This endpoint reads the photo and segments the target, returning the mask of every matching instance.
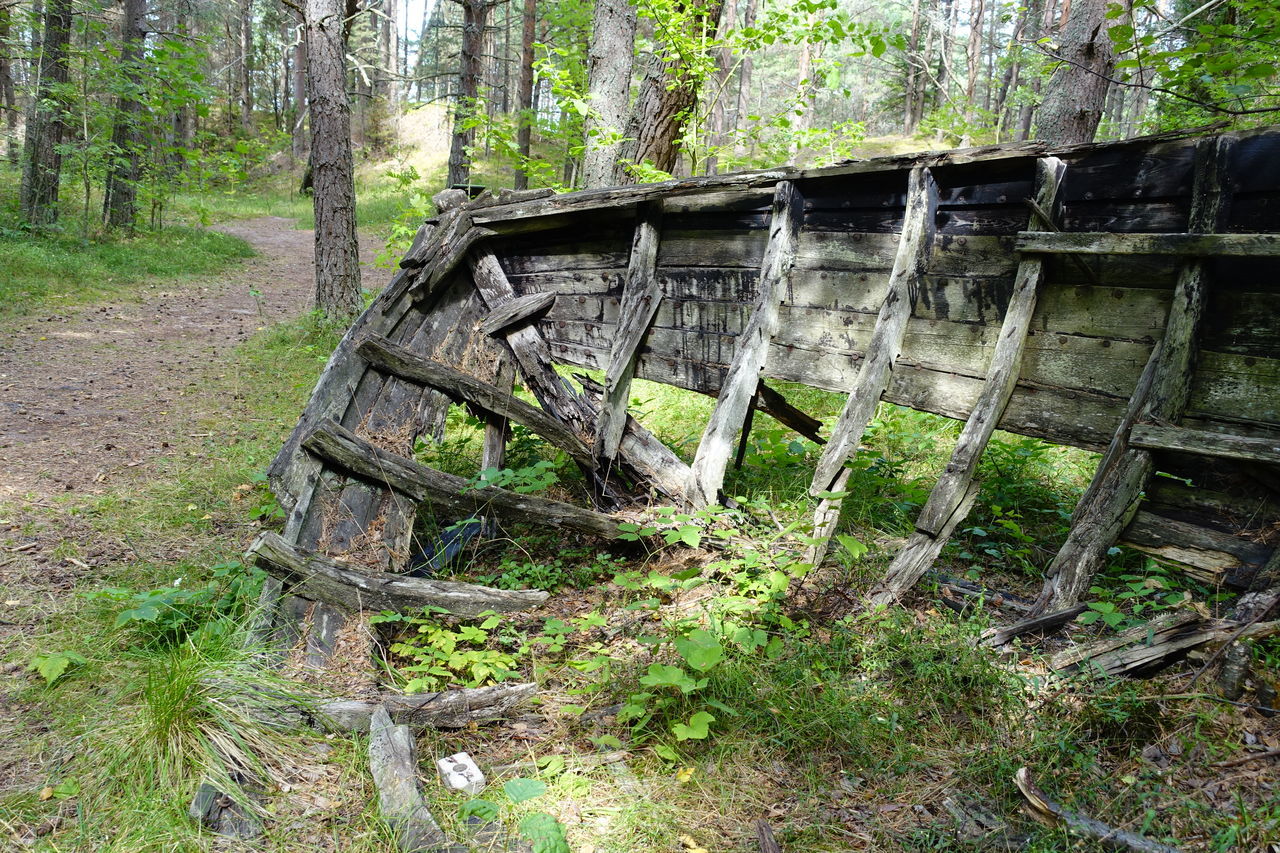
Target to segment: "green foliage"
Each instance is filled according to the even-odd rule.
[[[503,786],[503,792],[512,803],[517,804],[541,796],[547,792],[547,784],[537,779],[520,777],[507,781]]]
[[[1088,625],[1100,623],[1107,628],[1118,631],[1145,623],[1164,612],[1186,605],[1192,600],[1191,591],[1196,585],[1180,573],[1174,571],[1157,559],[1145,556],[1141,561],[1141,567],[1135,571],[1126,567],[1126,560],[1122,559],[1112,562],[1098,577],[1098,582],[1090,588],[1089,595],[1095,599],[1087,603],[1088,609],[1077,617],[1077,622]],[[1112,556],[1121,556],[1121,548],[1112,548]],[[1205,590],[1197,590],[1205,597]]]
[[[41,653],[32,658],[28,670],[36,672],[45,679],[46,686],[50,686],[71,669],[88,663],[88,659],[80,653],[69,650]]]
[[[370,619],[370,624],[395,624],[402,626],[401,639],[389,646],[392,654],[411,662],[395,669],[400,676],[409,675],[402,687],[408,693],[436,691],[457,684],[467,687],[478,687],[503,681],[516,675],[517,657],[511,652],[497,648],[503,622],[498,615],[487,615],[478,620],[444,620],[444,609],[429,606],[423,609],[423,615],[409,615],[386,611]]]

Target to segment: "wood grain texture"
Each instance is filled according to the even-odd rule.
[[[1280,234],[1158,234],[1090,232],[1058,233],[1029,231],[1017,234],[1015,248],[1018,252],[1099,255],[1115,254],[1168,255],[1199,257],[1241,256],[1280,257]]]

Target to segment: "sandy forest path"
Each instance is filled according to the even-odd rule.
[[[169,284],[147,285],[124,296],[66,309],[46,307],[15,327],[0,349],[0,499],[38,499],[68,491],[91,494],[102,491],[112,478],[172,449],[174,427],[181,422],[188,395],[198,394],[200,370],[221,358],[261,327],[302,314],[310,306],[313,290],[313,232],[294,229],[292,220],[269,217],[225,223],[220,230],[251,242],[259,255],[216,276]]]

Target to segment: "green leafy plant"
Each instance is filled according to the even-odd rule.
[[[78,652],[67,650],[41,653],[33,657],[27,669],[39,673],[45,680],[46,686],[50,686],[74,667],[82,666],[88,663],[88,659]]]
[[[501,682],[516,675],[517,657],[511,652],[494,647],[502,618],[493,614],[484,615],[475,625],[463,620],[443,620],[448,612],[440,608],[427,606],[421,615],[409,615],[386,611],[370,619],[370,624],[400,624],[408,635],[390,646],[390,653],[410,661],[408,665],[398,667],[396,672],[409,675],[403,686],[404,692],[413,693],[444,689],[453,684],[475,687]]]

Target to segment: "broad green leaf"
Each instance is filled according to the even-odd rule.
[[[724,650],[717,638],[709,632],[703,629],[696,629],[684,637],[677,638],[674,643],[678,653],[691,667],[699,672],[704,672],[713,667],[724,658]]]
[[[542,795],[547,792],[547,785],[539,780],[522,777],[507,781],[503,787],[504,792],[513,803],[520,803]]]
[[[687,724],[676,724],[671,728],[678,740],[704,739],[709,735],[709,724],[715,720],[714,716],[706,712],[698,712],[692,716]]]
[[[464,821],[469,817],[474,816],[483,821],[492,821],[497,819],[499,814],[499,807],[493,802],[482,799],[472,799],[463,803],[459,809],[459,818]]]

